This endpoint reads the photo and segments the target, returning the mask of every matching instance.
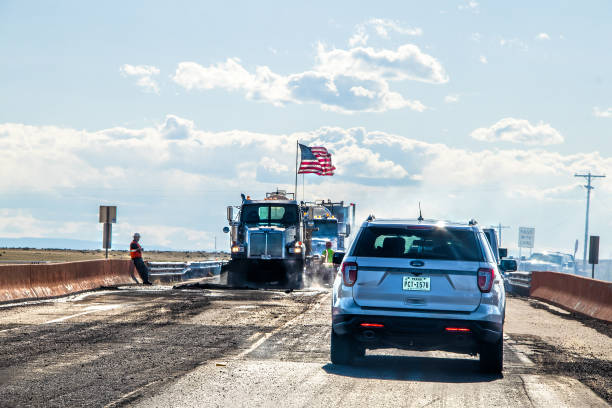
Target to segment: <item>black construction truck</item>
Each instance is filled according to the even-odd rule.
[[[292,194],[277,190],[267,194],[264,200],[254,200],[243,195],[241,206],[227,206],[227,218],[230,226],[224,228],[224,232],[230,232],[231,252],[231,262],[225,267],[228,285],[236,287],[243,286],[249,283],[272,285],[295,289],[302,287],[305,261],[305,250],[303,242],[304,227],[302,210],[299,204],[293,199]],[[237,214],[233,213],[237,208]]]

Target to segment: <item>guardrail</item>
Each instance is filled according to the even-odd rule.
[[[151,274],[182,274],[185,270],[189,268],[189,264],[185,262],[147,262]]]
[[[506,285],[506,289],[511,292],[523,296],[529,296],[531,286],[532,272],[517,271],[513,272],[506,272],[504,280]]]
[[[217,275],[221,273],[221,269],[223,265],[223,261],[206,261],[202,262],[148,262],[149,270],[151,278],[157,280],[167,282],[183,281],[186,280],[201,277]]]

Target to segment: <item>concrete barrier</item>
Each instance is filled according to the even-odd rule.
[[[2,265],[0,268],[0,302],[10,301],[14,299],[29,298],[33,298],[37,296],[32,289],[30,283],[30,271],[31,265]]]
[[[612,282],[602,281],[569,274],[554,272],[538,272],[532,272],[531,281],[530,296],[536,298],[547,301],[570,310],[599,319],[612,322]]]
[[[102,287],[139,283],[143,282],[130,260],[94,260],[51,264],[19,265],[0,265],[0,302],[30,299],[38,299],[61,296],[73,293],[96,289]]]

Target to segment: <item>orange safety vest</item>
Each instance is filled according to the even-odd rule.
[[[131,242],[130,247],[130,255],[132,259],[137,258],[142,258],[141,246],[135,240]]]

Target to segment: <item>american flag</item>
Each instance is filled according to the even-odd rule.
[[[312,173],[321,176],[333,176],[335,168],[332,164],[331,159],[331,155],[325,147],[315,146],[306,146],[302,144],[299,144],[301,155],[300,168],[299,166],[298,174]]]

